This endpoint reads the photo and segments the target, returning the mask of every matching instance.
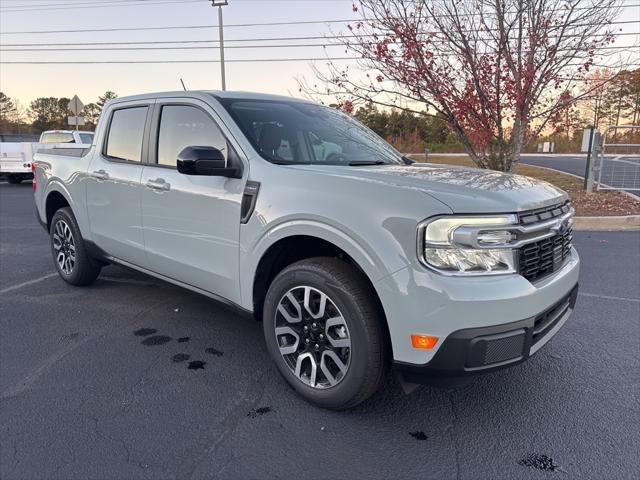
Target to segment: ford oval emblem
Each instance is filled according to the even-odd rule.
[[[564,235],[569,229],[569,222],[567,219],[563,220],[558,221],[555,225],[551,227],[551,230],[560,235]]]

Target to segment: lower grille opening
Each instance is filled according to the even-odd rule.
[[[571,303],[571,294],[570,294],[549,310],[540,315],[535,318],[532,336],[532,345],[534,345],[550,331],[565,314],[570,307]]]

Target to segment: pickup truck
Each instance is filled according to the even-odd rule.
[[[294,98],[240,92],[192,91],[150,94],[114,99],[104,107],[91,149],[37,153],[35,198],[39,219],[49,235],[54,264],[61,278],[72,285],[90,285],[108,263],[120,264],[202,294],[254,316],[262,325],[267,349],[282,377],[305,399],[324,408],[345,409],[364,401],[380,387],[387,373],[394,370],[406,391],[422,383],[459,379],[519,364],[541,349],[567,321],[576,303],[580,259],[572,245],[572,208],[567,194],[548,183],[495,171],[411,162],[360,123],[335,109]]]
[[[46,131],[41,134],[38,142],[0,142],[0,175],[6,175],[8,183],[18,184],[33,177],[32,172],[32,160],[35,152],[44,149],[63,148],[85,148],[91,145],[93,137],[93,132],[83,131],[61,130],[53,130],[51,131]]]

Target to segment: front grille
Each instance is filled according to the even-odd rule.
[[[526,245],[520,249],[519,256],[519,271],[521,275],[531,281],[539,279],[560,269],[570,254],[572,235],[571,229],[566,233]]]
[[[572,237],[572,231],[570,227],[566,232],[541,240],[524,245],[519,251],[519,273],[530,281],[538,280],[560,269],[570,254]],[[571,210],[570,202],[519,214],[521,224],[531,225],[539,222],[543,222],[563,215]]]
[[[524,225],[527,225],[544,221],[563,215],[570,211],[571,207],[570,202],[568,200],[563,204],[558,204],[551,206],[525,212],[523,212],[518,215],[520,223]]]

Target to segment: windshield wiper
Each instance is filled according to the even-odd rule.
[[[378,165],[382,165],[386,164],[386,162],[379,160],[372,161],[366,160],[357,160],[349,162],[349,166],[365,166]]]

